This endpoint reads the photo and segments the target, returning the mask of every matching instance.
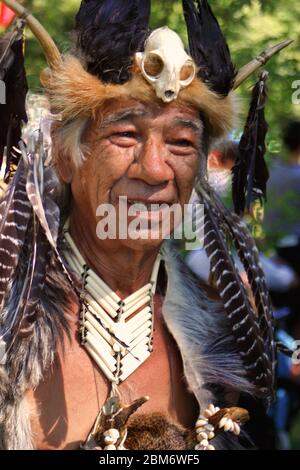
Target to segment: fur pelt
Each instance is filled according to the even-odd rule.
[[[164,257],[168,280],[167,290],[163,307],[163,314],[167,325],[177,343],[183,359],[185,375],[189,387],[198,400],[202,412],[210,402],[219,406],[230,405],[226,400],[225,390],[250,393],[255,395],[255,388],[247,379],[240,357],[236,351],[226,317],[218,301],[211,300],[205,291],[198,286],[196,280],[181,260],[176,251],[166,244]],[[6,365],[0,368],[0,449],[33,449],[34,445],[30,428],[30,413],[24,398],[25,390],[36,388],[53,362],[55,352],[64,330],[68,329],[68,300],[73,294],[66,280],[53,262],[49,270],[32,336],[18,340],[8,352]],[[2,320],[2,327],[15,308],[16,293],[22,286],[22,269],[11,289],[11,294],[5,316]],[[227,434],[214,440],[214,445],[220,449],[240,448],[238,439]],[[172,427],[171,432],[175,440],[182,441],[182,436]],[[161,431],[166,425],[161,421]]]
[[[72,55],[66,55],[60,67],[54,70],[46,69],[41,76],[41,80],[49,99],[52,112],[61,116],[62,120],[66,122],[78,118],[84,118],[95,117],[99,108],[106,100],[125,97],[139,100],[144,102],[149,101],[163,103],[157,98],[153,89],[142,76],[138,68],[134,66],[131,80],[123,85],[108,84],[101,81],[95,76],[86,71],[80,61]],[[207,124],[211,137],[222,137],[232,130],[234,122],[235,108],[234,99],[232,94],[224,98],[211,91],[200,79],[196,78],[190,86],[181,91],[176,102],[193,106],[201,112]]]

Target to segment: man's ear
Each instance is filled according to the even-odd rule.
[[[54,164],[59,177],[63,182],[67,184],[71,184],[73,178],[74,170],[74,164],[71,155],[67,154],[63,152],[63,147],[60,143],[60,138],[58,130],[60,125],[54,123],[51,130],[52,146],[52,160]]]

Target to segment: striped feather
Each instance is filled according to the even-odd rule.
[[[275,348],[271,305],[256,247],[246,227],[238,217],[231,214],[203,180],[198,191],[200,202],[204,204],[204,247],[210,260],[212,275],[221,298],[242,358],[249,376],[260,390],[263,395],[273,393],[275,360]],[[254,300],[254,306],[251,302],[234,262],[231,252],[230,243],[234,244],[247,273]]]
[[[1,256],[0,269],[0,315],[3,308],[4,300],[8,292],[10,282],[17,267],[21,251],[23,247],[26,233],[30,219],[32,215],[32,209],[26,193],[26,180],[24,163],[21,161],[13,180],[8,188],[6,195],[0,205],[0,252]]]

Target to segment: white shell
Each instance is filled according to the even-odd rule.
[[[207,425],[207,420],[203,419],[199,419],[196,423],[196,428],[202,427],[206,425]]]
[[[103,434],[105,438],[106,437],[109,437],[115,440],[119,439],[120,435],[119,431],[116,429],[113,428],[108,430]]]
[[[106,445],[114,444],[118,441],[110,436],[106,436],[104,439],[104,441]]]
[[[178,34],[167,27],[162,27],[152,32],[145,44],[145,52],[135,54],[136,61],[145,79],[152,85],[156,92],[157,97],[168,103],[174,100],[178,97],[180,90],[190,85],[196,76],[196,67],[192,58],[185,52],[183,43]],[[150,59],[158,58],[162,61],[163,67],[159,74],[155,76],[149,75],[145,69],[145,62]],[[188,66],[192,69],[190,75],[185,79],[181,81],[181,72],[184,66]]]

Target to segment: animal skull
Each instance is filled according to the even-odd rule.
[[[163,27],[156,30],[150,35],[145,44],[145,52],[135,54],[136,61],[144,77],[154,88],[158,97],[167,103],[171,102],[177,98],[180,90],[190,85],[194,79],[196,74],[196,67],[194,62],[190,56],[185,52],[183,43],[178,35],[167,27]]]

